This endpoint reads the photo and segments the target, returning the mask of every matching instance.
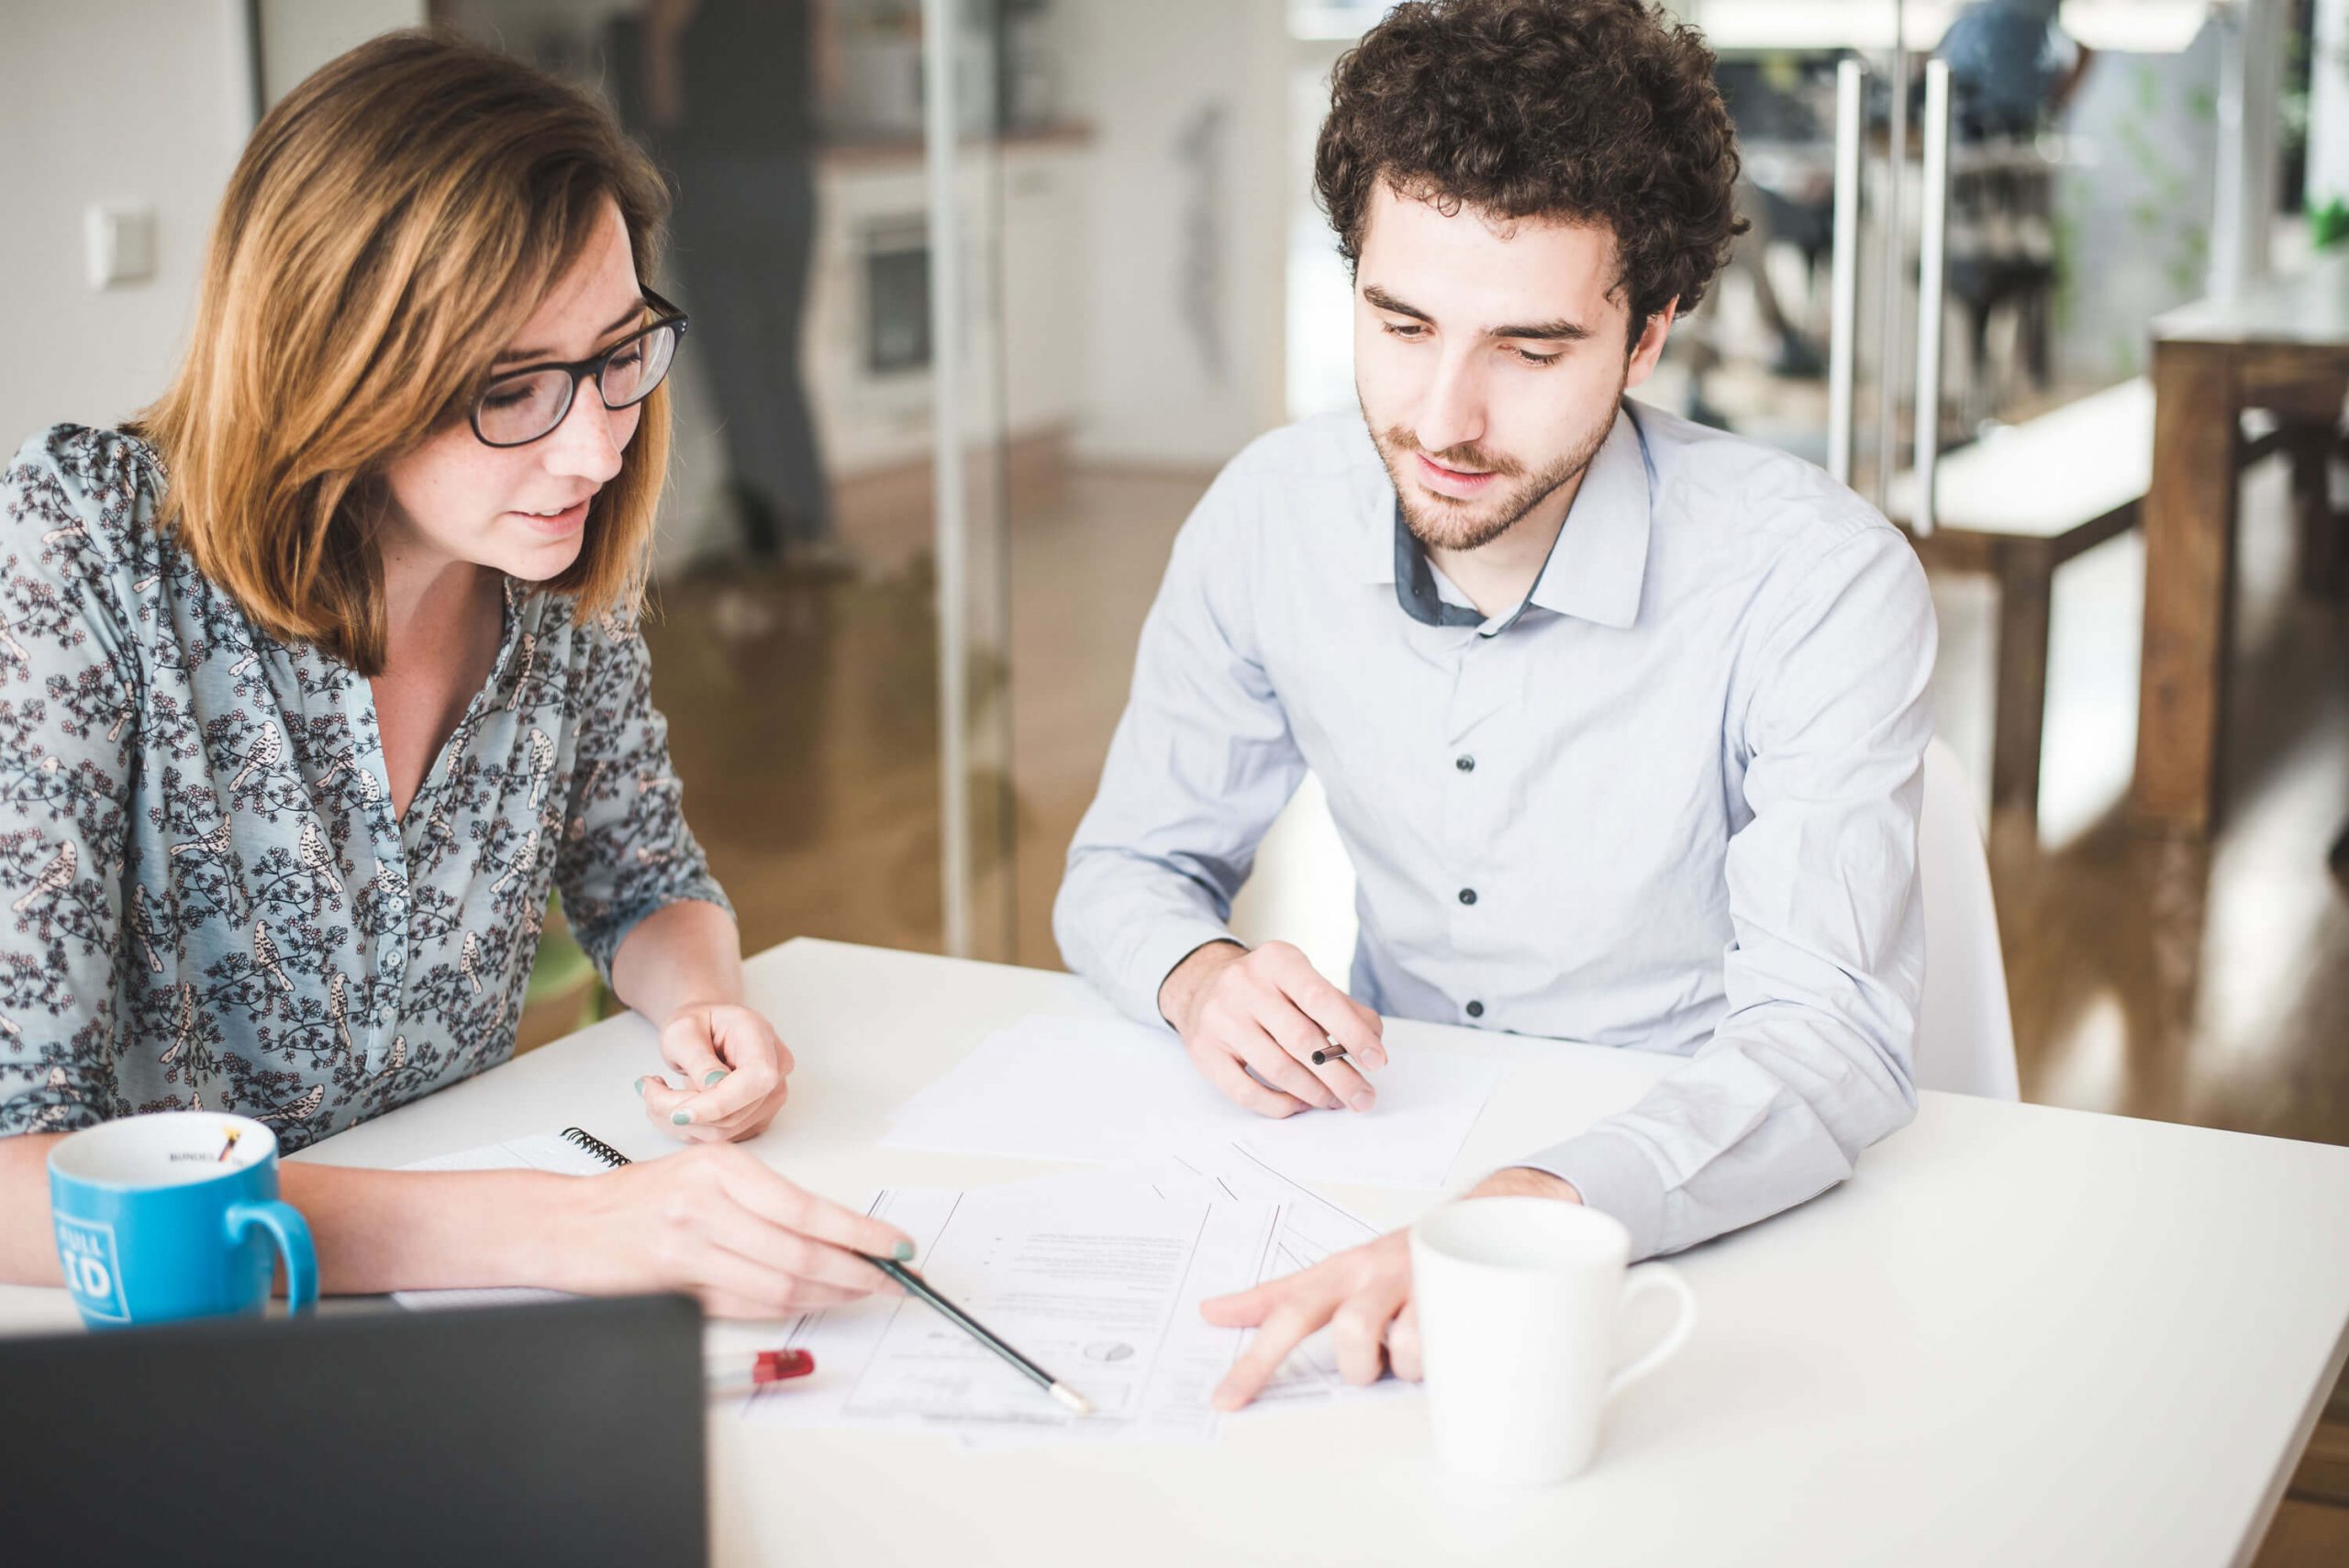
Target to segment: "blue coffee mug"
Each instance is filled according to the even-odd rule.
[[[54,1144],[48,1160],[54,1230],[66,1284],[85,1323],[97,1329],[214,1316],[262,1314],[271,1290],[273,1246],[284,1258],[290,1310],[306,1310],[317,1301],[317,1267],[309,1229],[299,1212],[278,1197],[277,1141],[270,1128],[248,1118],[201,1110],[134,1116],[75,1132]]]

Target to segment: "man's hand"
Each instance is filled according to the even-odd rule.
[[[1358,1068],[1375,1071],[1387,1064],[1381,1019],[1317,973],[1297,947],[1275,940],[1252,951],[1220,940],[1202,947],[1185,959],[1162,983],[1158,999],[1162,1015],[1175,1028],[1195,1067],[1231,1100],[1265,1117],[1285,1118],[1305,1108],[1369,1110],[1375,1093]],[[1315,1067],[1310,1056],[1332,1041],[1346,1047],[1347,1056]]]
[[[1330,1325],[1340,1374],[1352,1385],[1375,1383],[1385,1366],[1400,1378],[1417,1382],[1422,1374],[1407,1230],[1399,1230],[1337,1254],[1310,1268],[1246,1291],[1202,1302],[1202,1313],[1210,1323],[1225,1327],[1255,1327],[1258,1332],[1214,1391],[1212,1402],[1217,1409],[1236,1410],[1256,1396],[1292,1350],[1325,1325]],[[1579,1203],[1580,1195],[1571,1184],[1543,1172],[1517,1166],[1493,1173],[1465,1196],[1530,1195]]]
[[[741,1005],[704,1003],[683,1006],[661,1031],[658,1044],[666,1067],[685,1077],[685,1088],[672,1088],[665,1074],[637,1080],[648,1119],[686,1142],[735,1141],[763,1132],[788,1097],[787,1078],[795,1061],[769,1022],[757,1012]]]

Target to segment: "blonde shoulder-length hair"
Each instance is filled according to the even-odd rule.
[[[386,463],[466,414],[495,360],[573,261],[585,253],[607,199],[625,218],[639,277],[651,281],[668,202],[662,180],[603,107],[584,93],[478,46],[430,32],[377,37],[319,69],[268,113],[241,153],[210,239],[191,345],[169,390],[133,427],[158,450],[169,478],[158,521],[268,635],[315,645],[370,675],[384,669],[386,611],[373,526],[386,500],[381,477]],[[649,396],[621,472],[595,499],[578,561],[545,586],[573,596],[582,616],[633,614],[640,605],[671,432],[666,386]]]

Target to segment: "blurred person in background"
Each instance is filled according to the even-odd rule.
[[[1972,0],[1951,23],[1935,51],[1950,69],[1953,129],[1958,142],[1977,151],[1973,159],[1961,159],[1950,186],[1948,295],[1966,314],[1972,408],[1995,404],[1989,325],[2003,308],[2015,314],[2021,361],[2034,385],[2044,387],[2051,379],[2053,296],[2057,278],[2052,163],[2036,153],[2037,138],[2054,128],[2088,70],[2091,52],[2064,33],[2056,22],[2062,0]],[[1948,439],[1965,439],[1972,422],[1960,408]],[[1911,113],[1922,115],[1922,82],[1919,82]],[[2010,158],[1980,155],[2009,143]]]
[[[641,113],[677,191],[674,262],[702,308],[729,325],[706,344],[743,545],[754,559],[826,573],[847,564],[833,533],[829,495],[800,361],[817,218],[814,165],[818,68],[830,54],[829,6],[821,0],[651,0],[640,22]]]
[[[1955,127],[1961,139],[1976,141],[2033,135],[2053,122],[2073,97],[2089,64],[2091,52],[2064,33],[2056,21],[2062,0],[1972,0],[1951,23],[1935,52],[1949,65]]]

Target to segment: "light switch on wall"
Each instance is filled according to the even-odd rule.
[[[96,291],[152,277],[155,264],[155,213],[151,206],[104,205],[90,206],[85,214],[85,240],[87,270],[91,288]]]

